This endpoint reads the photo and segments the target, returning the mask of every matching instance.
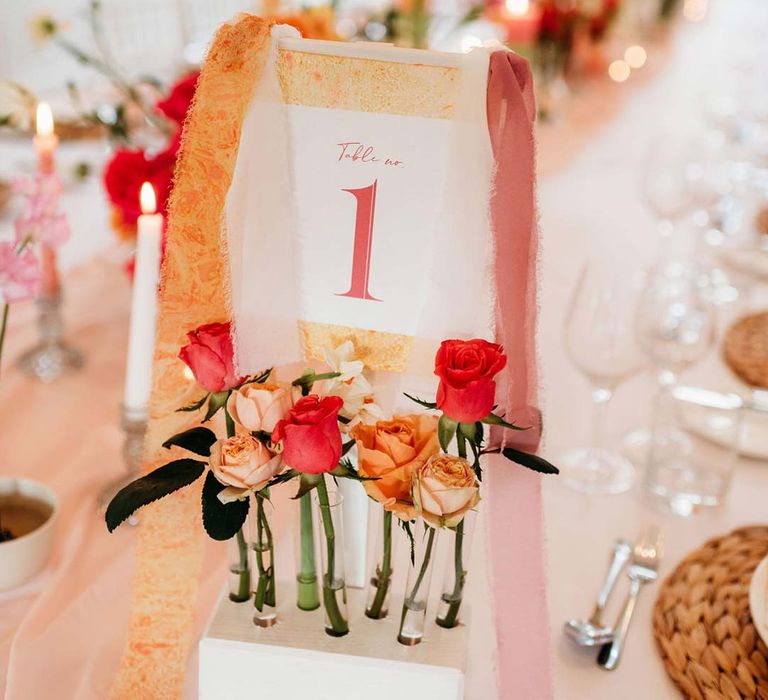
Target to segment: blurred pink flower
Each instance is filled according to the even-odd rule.
[[[26,198],[25,209],[15,221],[16,243],[21,244],[30,241],[53,247],[59,247],[69,239],[70,231],[66,217],[59,209],[59,196],[61,189],[59,181],[55,176],[39,174],[32,180],[15,180],[14,191],[21,194]]]
[[[17,255],[15,244],[8,242],[0,242],[0,294],[4,303],[11,303],[34,298],[39,294],[42,280],[42,272],[37,258],[32,250],[28,248]]]

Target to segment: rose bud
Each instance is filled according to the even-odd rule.
[[[272,442],[276,445],[282,441],[283,445],[283,458],[288,466],[298,471],[313,474],[322,474],[333,470],[338,465],[342,451],[342,442],[338,419],[338,414],[343,404],[341,397],[329,396],[321,399],[316,395],[309,395],[298,400],[288,413],[285,419],[279,421],[272,434]]]
[[[213,444],[209,459],[210,468],[218,481],[228,487],[219,494],[219,499],[224,502],[242,498],[250,492],[262,489],[275,476],[282,470],[282,455],[274,455],[258,440],[249,435],[237,435],[226,439],[219,440]]]
[[[227,408],[234,421],[247,430],[253,432],[262,431],[271,433],[279,421],[284,418],[293,405],[294,401],[294,395],[300,396],[300,390],[285,384],[267,383],[249,383],[244,385],[230,396]]]
[[[229,323],[212,323],[201,326],[196,330],[187,334],[188,344],[182,347],[179,353],[179,357],[191,370],[198,384],[208,392],[218,392],[231,389],[240,382],[240,378],[235,376],[233,357],[233,348]]]
[[[463,518],[466,512],[472,509],[480,500],[478,483],[470,465],[465,459],[447,454],[441,454],[432,457],[413,473],[412,488],[413,501],[423,519],[434,527],[455,527]]]
[[[403,520],[413,520],[417,515],[412,501],[411,488],[412,475],[415,469],[421,466],[432,456],[439,452],[437,433],[438,417],[421,414],[397,417],[390,421],[380,421],[373,425],[358,424],[352,434],[356,440],[358,451],[358,471],[361,476],[378,479],[361,482],[368,495]]]
[[[440,379],[436,399],[437,407],[448,417],[458,422],[472,423],[486,418],[492,411],[494,404],[496,384],[494,378],[506,366],[506,357],[501,346],[481,339],[467,340],[447,340],[442,342],[435,359],[435,373]]]

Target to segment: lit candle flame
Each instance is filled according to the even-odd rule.
[[[156,197],[154,189],[149,182],[144,182],[141,187],[140,194],[140,203],[142,214],[152,214],[156,213],[157,206],[156,201]]]
[[[40,102],[37,106],[36,117],[36,132],[38,136],[46,137],[51,136],[54,132],[54,122],[51,109],[48,103],[44,102]]]
[[[506,0],[505,5],[507,10],[511,15],[518,16],[523,16],[529,13],[530,5],[530,0]]]

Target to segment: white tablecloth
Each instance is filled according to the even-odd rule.
[[[592,257],[611,265],[638,266],[651,263],[657,254],[658,240],[653,216],[643,201],[641,184],[647,150],[663,128],[684,139],[701,117],[707,96],[729,94],[736,77],[728,69],[750,54],[761,40],[755,32],[768,30],[768,4],[755,0],[721,0],[710,2],[710,15],[705,23],[682,25],[673,44],[666,69],[634,92],[630,81],[623,87],[632,92],[613,121],[604,125],[577,156],[540,184],[540,206],[544,245],[540,337],[546,423],[546,453],[554,462],[565,448],[588,445],[592,432],[589,385],[566,357],[562,331],[572,290],[585,259]],[[610,674],[595,667],[593,652],[583,653],[562,636],[562,623],[570,617],[589,615],[605,571],[612,543],[616,537],[634,538],[645,524],[661,524],[667,539],[661,574],[666,576],[683,556],[709,538],[746,524],[765,523],[768,517],[765,496],[768,491],[768,463],[740,461],[728,502],[722,509],[685,519],[661,513],[644,504],[641,486],[621,496],[589,497],[569,491],[558,479],[546,479],[544,486],[547,541],[550,621],[557,699],[653,700],[680,697],[666,675],[652,637],[651,613],[659,585],[643,591],[620,668]],[[620,386],[608,414],[609,446],[618,448],[621,437],[631,429],[646,426],[655,379],[647,372]],[[746,391],[719,360],[719,343],[704,362],[683,375],[684,380],[714,389]],[[540,129],[540,138],[549,150],[557,138],[557,125]],[[761,66],[753,64],[755,93],[768,87]],[[607,619],[612,621],[627,589],[624,583]],[[725,326],[734,312],[725,312],[721,321]]]
[[[768,4],[763,0],[711,0],[711,14],[705,23],[680,26],[661,68],[633,75],[626,84],[610,88],[586,86],[574,99],[582,118],[605,95],[619,105],[611,119],[583,125],[591,134],[576,147],[566,122],[540,127],[542,161],[546,167],[539,191],[543,237],[540,350],[543,369],[542,394],[545,402],[547,455],[555,462],[562,449],[587,444],[591,435],[589,386],[567,359],[562,340],[563,323],[574,284],[583,262],[592,256],[611,264],[649,264],[658,252],[654,220],[641,198],[641,179],[646,152],[663,125],[683,138],[701,116],[705,95],[728,90],[731,83],[726,67],[743,60],[768,31]],[[764,493],[768,493],[768,464],[741,462],[728,503],[723,509],[686,520],[658,513],[643,505],[640,490],[614,497],[588,497],[569,492],[557,478],[544,479],[551,636],[557,700],[675,698],[675,691],[665,674],[651,636],[651,609],[657,588],[644,591],[622,664],[613,674],[595,668],[592,654],[580,654],[562,638],[561,625],[568,617],[588,614],[603,575],[613,538],[634,537],[642,526],[653,522],[663,524],[667,539],[663,575],[685,554],[710,537],[742,524],[766,522]],[[64,267],[89,259],[97,251],[110,248],[113,240],[99,180],[68,188],[66,203],[73,226],[73,240],[62,253]],[[620,388],[610,413],[609,430],[615,444],[627,430],[646,424],[654,382],[650,374],[643,374]],[[713,353],[684,379],[723,389],[741,388]],[[34,160],[28,143],[1,143],[0,176],[31,168]],[[64,145],[59,163],[72,164],[84,156],[96,165],[104,158],[103,147]],[[754,86],[765,89],[766,82],[754,65]],[[8,217],[0,223],[0,235],[11,233]],[[9,630],[2,645],[10,647],[12,634]],[[568,158],[554,157],[561,149],[569,153]],[[626,91],[626,100],[616,99],[618,91]]]

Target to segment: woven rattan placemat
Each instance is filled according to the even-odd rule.
[[[754,386],[768,389],[768,312],[762,312],[743,317],[735,322],[727,331],[724,339],[723,350],[724,359],[729,366],[741,379]]]
[[[768,526],[744,527],[722,537],[713,539],[688,555],[662,584],[654,609],[653,630],[666,670],[685,698],[699,700],[768,700],[768,649],[757,634],[749,610],[749,587],[752,575],[759,562],[768,554]]]

